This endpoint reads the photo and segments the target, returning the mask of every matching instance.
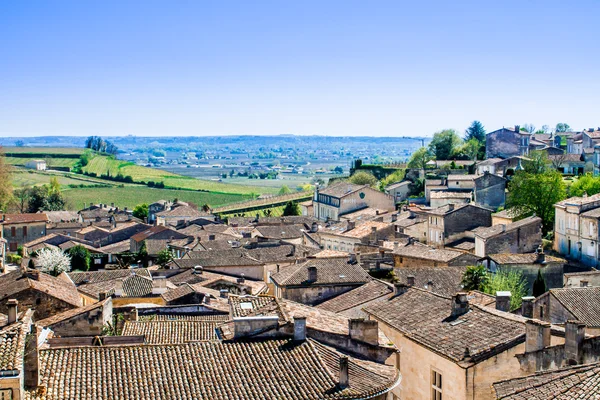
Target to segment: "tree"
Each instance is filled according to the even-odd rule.
[[[526,132],[530,133],[534,133],[536,131],[536,127],[532,124],[524,124],[522,128]]]
[[[156,263],[165,268],[167,264],[173,260],[173,255],[169,249],[163,249],[158,253]]]
[[[558,171],[566,161],[568,157],[568,153],[566,151],[562,153],[550,156],[549,158],[553,169]]]
[[[531,153],[528,156],[529,160],[525,161],[523,164],[524,169],[526,172],[536,174],[545,172],[548,168],[547,167],[549,163],[547,152],[539,150],[529,152]]]
[[[12,185],[11,168],[5,161],[4,154],[0,146],[0,210],[5,211],[12,199]]]
[[[466,141],[457,149],[456,153],[462,157],[464,157],[469,160],[477,160],[478,155],[480,150],[481,144],[479,141],[473,138],[467,141]]]
[[[512,208],[514,215],[521,217],[534,214],[542,219],[543,229],[544,233],[547,233],[553,229],[554,217],[554,204],[566,198],[566,188],[561,174],[556,171],[548,171],[538,174],[534,174],[523,171],[518,171],[514,176],[508,186],[509,192],[507,202],[507,208]]]
[[[483,290],[488,283],[489,282],[489,278],[486,267],[482,265],[475,266],[469,266],[464,273],[462,280],[462,284],[465,290]]]
[[[71,257],[71,267],[73,270],[88,271],[90,267],[90,253],[87,248],[80,245],[77,245],[67,250],[67,254]]]
[[[301,211],[299,206],[298,203],[290,201],[291,202],[287,202],[284,208],[283,212],[283,216],[296,216],[301,215]]]
[[[344,172],[343,167],[339,166],[336,166],[333,170],[334,173],[338,174],[342,174]]]
[[[537,298],[543,294],[547,291],[547,288],[545,280],[541,273],[541,270],[538,270],[538,274],[536,280],[533,282],[532,291],[533,296]]]
[[[201,208],[203,212],[209,212],[211,209],[210,205],[206,203],[204,204],[203,204]]]
[[[474,139],[481,143],[485,143],[486,139],[486,133],[485,129],[483,125],[480,121],[474,120],[471,124],[465,131],[465,136],[464,140],[467,141]]]
[[[42,271],[54,276],[58,276],[61,272],[67,272],[71,270],[71,257],[58,249],[52,249],[44,248],[39,251],[37,257],[37,264]]]
[[[442,131],[435,133],[433,138],[429,145],[430,150],[435,156],[437,160],[447,160],[451,158],[454,154],[457,148],[461,143],[461,139],[454,129],[447,129]]]
[[[543,125],[541,129],[542,133],[546,134],[550,132],[550,127],[547,125]]]
[[[405,177],[405,170],[401,169],[398,169],[386,177],[381,180],[381,186],[384,188],[389,185],[394,183],[401,182]]]
[[[427,163],[435,158],[433,155],[426,147],[421,147],[412,154],[407,164],[408,168],[417,169],[426,169]]]
[[[21,188],[14,191],[14,201],[20,213],[26,213],[28,208],[28,204],[30,189],[29,189],[25,187],[21,187]]]
[[[564,132],[568,132],[570,129],[571,128],[569,124],[565,123],[558,123],[556,126],[555,131],[560,133]]]
[[[278,193],[278,195],[283,195],[287,194],[292,193],[288,186],[287,185],[283,185],[280,189]]]
[[[66,201],[62,196],[61,192],[52,192],[47,195],[44,201],[42,211],[63,211],[66,206]]]
[[[45,201],[48,194],[47,188],[44,186],[36,186],[29,190],[29,198],[27,211],[30,213],[35,213],[44,209]]]
[[[517,309],[521,306],[522,298],[527,295],[526,281],[520,271],[498,269],[496,273],[492,274],[484,289],[484,292],[495,296],[497,291],[507,291],[511,292],[511,299],[510,304],[511,310]]]
[[[569,196],[583,196],[584,194],[591,195],[595,194],[600,193],[600,177],[595,177],[591,174],[588,174],[581,176],[574,182],[573,182],[569,188]]]
[[[359,171],[355,173],[349,178],[350,182],[357,185],[365,185],[367,184],[373,187],[377,186],[378,182],[377,178],[373,175],[367,172],[363,171]]]
[[[133,210],[132,215],[137,218],[143,220],[148,217],[149,207],[147,203],[142,203],[137,205],[136,205]]]

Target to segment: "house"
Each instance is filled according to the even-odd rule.
[[[187,205],[176,205],[179,203],[175,203],[169,210],[162,211],[155,213],[156,223],[157,226],[176,226],[187,221],[191,221],[199,218],[214,219],[212,215]]]
[[[558,325],[564,325],[568,320],[580,321],[586,325],[585,330],[587,334],[597,336],[600,332],[600,309],[597,308],[600,303],[600,287],[570,287],[568,288],[553,288],[548,291],[534,300],[533,307],[533,317],[542,320]]]
[[[112,299],[109,297],[95,303],[91,303],[85,306],[71,309],[44,319],[36,322],[37,325],[43,328],[52,330],[55,336],[66,337],[92,336],[101,335],[106,326],[113,323],[112,317],[113,317]]]
[[[0,312],[6,314],[8,311],[6,300],[13,299],[17,300],[22,307],[33,309],[37,320],[43,319],[68,310],[79,307],[83,305],[76,288],[73,284],[40,271],[36,270],[22,268],[0,276]]]
[[[482,175],[449,175],[445,178],[440,179],[426,180],[425,189],[426,201],[430,204],[432,208],[436,208],[446,204],[455,203],[453,204],[468,203],[472,200],[479,205],[489,208],[496,209],[504,205],[505,199],[506,179],[502,177],[485,171]],[[443,194],[438,194],[435,192],[443,192]],[[451,193],[456,193],[453,198]]]
[[[509,209],[506,209],[492,214],[492,226],[500,224],[508,225],[514,222],[518,219],[516,215]]]
[[[427,246],[416,242],[411,237],[405,245],[398,244],[394,246],[393,252],[394,264],[394,268],[433,267],[450,267],[476,265],[478,258],[472,254],[465,252]]]
[[[308,216],[312,217],[314,215],[314,211],[313,202],[312,200],[302,202],[298,203],[301,210],[301,215],[304,216]]]
[[[504,128],[491,132],[486,135],[486,159],[497,158],[501,158],[503,159],[516,156],[527,156],[530,151],[530,141],[532,136],[530,133],[520,131],[520,126],[516,125],[515,127]]]
[[[507,224],[499,224],[488,227],[480,227],[473,230],[475,241],[475,256],[484,257],[489,254],[510,253],[527,253],[534,252],[542,243],[541,217],[528,217],[518,221]]]
[[[158,225],[135,234],[130,237],[130,250],[133,254],[139,252],[145,242],[147,248],[148,255],[156,255],[159,251],[167,248],[167,243],[172,240],[184,239],[188,238],[188,235],[179,232],[163,225]]]
[[[102,204],[92,205],[79,211],[80,221],[84,223],[85,226],[92,225],[111,229],[123,224],[128,224],[132,222],[139,222],[137,223],[145,222],[133,216],[131,212],[126,207],[123,209],[116,207],[114,203],[108,204],[100,203]]]
[[[345,182],[340,182],[323,189],[316,188],[313,200],[313,207],[314,217],[320,220],[331,220],[338,221],[342,215],[367,207],[390,211],[395,210],[395,202],[393,197],[372,188],[368,185],[357,185]]]
[[[276,297],[295,301],[303,304],[314,305],[367,283],[371,278],[355,258],[327,258],[323,259],[310,259],[303,263],[290,266],[270,276],[274,285]]]
[[[8,310],[8,314],[5,319],[0,321],[0,354],[2,354],[2,358],[0,362],[0,398],[5,399],[9,399],[20,400],[25,398],[24,387],[24,382],[30,382],[26,379],[25,360],[30,361],[32,357],[27,357],[27,350],[31,347],[28,343],[27,336],[31,330],[33,310],[27,310],[21,313],[18,309],[19,305],[17,299],[3,300],[5,304],[3,308]]]
[[[363,308],[370,319],[378,322],[380,328],[402,352],[399,368],[404,383],[401,387],[400,399],[472,399],[485,400],[494,398],[491,392],[491,384],[499,380],[523,375],[516,355],[524,352],[527,343],[534,342],[535,326],[529,327],[526,318],[469,302],[467,293],[458,293],[451,298],[439,295],[423,289],[398,285],[396,296]],[[558,330],[543,336],[549,342],[562,343]]]
[[[165,200],[159,200],[148,205],[148,223],[154,224],[156,221],[156,214],[166,210],[170,210],[173,204],[171,201]]]
[[[513,253],[489,254],[484,258],[477,262],[483,265],[493,273],[499,270],[506,271],[515,271],[522,274],[530,295],[532,292],[533,283],[540,272],[545,281],[547,288],[559,288],[563,286],[563,278],[564,268],[566,261],[560,258],[551,256],[544,254],[541,245],[535,253],[517,254]]]
[[[600,287],[600,271],[593,270],[591,271],[579,272],[565,273],[563,277],[563,285],[565,288],[574,287]]]
[[[22,214],[1,214],[1,219],[0,224],[2,231],[2,236],[8,243],[8,250],[15,253],[20,245],[21,246],[25,243],[46,235],[46,223],[49,221],[45,213],[24,213]]]
[[[465,237],[465,233],[480,227],[487,227],[491,226],[491,210],[474,204],[467,204],[461,205],[447,204],[447,205],[434,209],[429,210],[424,213],[427,218],[427,243],[434,246],[442,247],[446,244]]]
[[[356,251],[355,247],[360,244],[377,244],[379,240],[387,240],[390,236],[393,237],[395,228],[391,223],[371,221],[367,221],[357,224],[353,221],[347,221],[345,225],[341,224],[328,227],[319,230],[320,244],[323,249],[346,252],[350,253]]]
[[[219,250],[195,252],[189,252],[184,258],[171,261],[168,265],[169,268],[189,269],[199,265],[206,270],[241,277],[243,276],[251,279],[263,281],[268,274],[265,267],[265,262],[256,259],[249,256],[243,252],[238,252],[234,249],[230,250]]]
[[[504,158],[489,158],[485,160],[481,161],[477,163],[477,174],[482,175],[487,172],[491,174],[497,175],[502,177],[506,177],[514,173],[517,169],[522,168],[521,165],[524,160],[528,160],[528,157],[518,156]]]
[[[385,193],[393,197],[396,203],[404,202],[409,196],[411,192],[411,181],[403,181],[401,182],[397,182],[389,185],[385,187]]]
[[[29,169],[40,170],[45,170],[47,169],[46,160],[37,159],[35,160],[31,160],[25,163],[25,167]]]
[[[430,204],[432,208],[438,208],[448,204],[452,204],[456,205],[467,204],[472,201],[472,192],[436,191],[432,191],[430,194]]]
[[[199,291],[198,286],[219,292],[224,291],[229,294],[246,295],[257,295],[266,293],[268,288],[265,282],[261,280],[254,280],[243,277],[237,277],[220,273],[207,271],[202,267],[198,265],[185,269],[162,270],[155,271],[165,277],[169,283],[178,287],[185,285],[191,285],[195,291]],[[181,262],[185,260],[177,260]]]
[[[585,265],[592,266],[598,265],[599,253],[598,230],[600,215],[600,193],[592,196],[574,197],[561,201],[554,205],[555,209],[554,240],[554,250],[568,258],[578,260]]]
[[[256,237],[263,241],[284,240],[289,243],[297,244],[301,244],[304,235],[305,225],[296,224],[294,225],[287,225],[273,226],[269,225],[257,226],[251,233],[251,237]]]

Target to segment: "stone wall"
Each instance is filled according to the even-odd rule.
[[[103,327],[112,319],[112,300],[108,299],[104,304],[89,311],[82,313],[63,321],[47,326],[54,331],[55,336],[65,337],[78,336],[92,336],[101,335]]]
[[[462,233],[466,231],[474,229],[481,226],[486,227],[491,226],[491,211],[480,207],[471,206],[467,206],[448,214],[444,218],[444,226],[445,238],[448,238],[456,234]]]
[[[8,241],[8,250],[12,252],[16,252],[17,247],[46,235],[46,222],[38,222],[36,223],[32,223],[14,224],[4,225],[2,230],[3,236]],[[15,227],[15,236],[12,235],[12,228]],[[27,228],[27,235],[24,234],[24,228]]]
[[[24,310],[28,308],[31,308],[35,310],[34,317],[35,320],[41,320],[77,307],[75,306],[49,295],[43,292],[32,289],[27,289],[9,297],[18,300],[20,309]],[[0,313],[7,314],[8,312],[6,302],[0,304]]]
[[[486,158],[507,158],[521,155],[520,148],[521,135],[511,130],[505,129],[500,129],[486,135]]]
[[[551,263],[553,262],[545,264],[519,264],[499,265],[496,267],[506,271],[514,271],[521,272],[526,282],[526,287],[528,291],[528,295],[532,295],[532,286],[537,277],[539,270],[546,282],[547,289],[562,287],[563,283],[564,263]]]
[[[506,181],[505,179],[492,174],[487,173],[475,180],[475,193],[474,198],[476,203],[489,208],[497,209],[505,204],[505,197]]]
[[[349,285],[330,285],[332,286],[319,285],[303,287],[285,287],[281,288],[281,297],[290,300],[300,303],[313,306],[323,302],[329,299],[356,288],[361,285],[359,284]]]
[[[490,238],[483,240],[475,236],[476,242],[483,241],[483,246],[484,254],[476,254],[482,257],[492,254],[498,254],[507,253],[518,254],[535,252],[538,247],[542,244],[542,240],[541,219],[536,222],[518,228],[510,230]]]

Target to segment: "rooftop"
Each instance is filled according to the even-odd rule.
[[[571,287],[567,288],[550,289],[550,294],[554,296],[576,319],[584,323],[589,327],[600,327],[600,310],[598,306],[600,303],[600,287]]]
[[[537,263],[538,257],[537,253],[514,254],[512,253],[504,253],[500,254],[491,254],[486,256],[498,264],[502,265],[511,264],[533,264]],[[567,263],[564,259],[552,256],[545,255],[545,262],[547,263],[551,262],[558,263]]]
[[[16,294],[26,290],[31,289],[48,294],[50,296],[54,297],[74,306],[80,307],[82,302],[75,286],[68,282],[57,277],[52,276],[40,271],[33,271],[29,269],[25,271],[19,269],[4,275],[0,275],[0,300],[7,299]],[[37,279],[33,278],[37,275]]]
[[[408,257],[444,262],[448,262],[466,253],[465,252],[430,247],[419,243],[414,243],[412,244],[408,243],[405,245],[401,245],[393,250],[393,254]]]
[[[126,321],[122,333],[123,336],[145,336],[146,343],[151,344],[177,344],[202,341],[217,340],[216,327],[223,322],[217,321],[210,321],[202,320],[198,321],[188,320],[152,320],[150,321]]]
[[[371,279],[360,263],[350,263],[349,258],[326,258],[324,259],[311,259],[303,263],[289,266],[277,273],[272,274],[271,278],[278,286],[309,285],[357,284],[365,283]],[[309,281],[309,268],[316,267],[317,276],[315,281]]]
[[[339,313],[361,305],[367,302],[380,297],[390,295],[393,291],[393,287],[390,285],[377,280],[373,280],[357,288],[349,291],[324,302],[318,305],[317,308],[328,311]]]
[[[21,373],[23,366],[23,355],[25,351],[26,336],[29,330],[29,325],[31,321],[32,311],[28,310],[20,315],[16,323],[0,328],[0,372],[9,374],[11,373]]]
[[[429,196],[433,199],[444,199],[448,198],[465,199],[471,199],[472,197],[472,193],[470,192],[447,191],[446,191],[431,191]]]
[[[521,228],[530,225],[537,225],[541,228],[541,218],[532,216],[520,220],[506,225],[504,224],[500,224],[494,225],[490,227],[479,227],[474,231],[476,236],[484,239],[488,239],[497,236],[506,232],[510,232]]]
[[[48,218],[46,214],[42,213],[23,213],[21,214],[2,214],[2,218],[0,224],[5,224],[3,225],[18,223],[26,223],[43,222],[47,222]]]
[[[319,190],[319,194],[329,195],[333,197],[340,198],[362,189],[370,186],[366,185],[356,185],[351,183],[345,182],[341,182],[331,185],[326,188]]]

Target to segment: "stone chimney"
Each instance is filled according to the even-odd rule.
[[[565,357],[569,365],[579,364],[582,357],[582,346],[585,335],[585,331],[586,325],[580,321],[568,320],[565,325]]]
[[[508,312],[510,311],[510,307],[511,293],[510,291],[497,291],[496,294],[496,309],[500,311]]]
[[[395,252],[399,250],[399,242],[395,241],[393,244],[393,251]]]
[[[355,264],[356,262],[356,254],[354,253],[350,253],[349,256],[349,263],[351,264]]]
[[[371,228],[370,239],[372,242],[376,242],[377,234],[377,227],[373,226]]]
[[[378,322],[374,320],[367,320],[360,318],[358,319],[349,319],[349,334],[350,338],[359,341],[367,343],[373,345],[378,345],[379,342],[378,337]]]
[[[550,345],[551,335],[551,327],[550,323],[545,322],[537,320],[528,320],[526,323],[526,341],[525,352],[527,353],[536,351],[541,350]]]
[[[34,280],[39,281],[39,271],[35,269],[27,269],[26,272],[27,270],[26,274],[27,278]]]
[[[99,301],[102,301],[106,299],[107,297],[107,293],[105,292],[100,292],[99,291],[98,296]]]
[[[40,386],[38,349],[38,342],[40,333],[37,325],[32,323],[31,331],[27,336],[25,344],[24,367],[24,387],[31,389],[36,389]]]
[[[536,259],[535,263],[538,264],[546,264],[545,255],[542,245],[539,245],[536,251]]]
[[[313,222],[311,225],[311,233],[315,233],[318,232],[318,224],[317,222]]]
[[[245,275],[246,274],[242,273],[241,272],[240,277],[237,278],[237,283],[242,284],[245,282]]]
[[[349,386],[349,380],[348,361],[348,357],[344,356],[341,356],[339,360],[340,364],[339,375],[339,384],[340,388],[345,388]]]
[[[414,286],[415,284],[415,276],[413,275],[408,275],[407,278],[407,285],[410,286]]]
[[[456,206],[452,203],[448,203],[450,204],[447,204],[448,208],[448,211],[453,211],[455,207]]]
[[[304,316],[294,316],[293,320],[294,332],[294,340],[297,341],[302,341],[306,340],[306,317]]]
[[[395,283],[394,286],[394,295],[396,296],[401,295],[407,292],[409,288],[409,286],[403,283]]]
[[[316,282],[317,280],[317,269],[315,266],[312,266],[308,267],[308,281],[311,282]]]
[[[228,298],[228,290],[226,289],[221,289],[219,290],[220,294],[220,297],[223,298]]]
[[[193,274],[200,275],[203,273],[203,267],[198,265],[193,267]]]
[[[361,263],[361,253],[360,251],[356,251],[356,261],[357,263]]]
[[[391,216],[391,221],[392,223],[397,221],[397,213],[393,213]]]
[[[164,293],[168,290],[167,285],[167,281],[165,277],[163,276],[154,276],[152,282],[152,294],[155,295],[159,295]]]
[[[123,296],[123,280],[121,279],[119,279],[115,281],[114,292],[115,296],[119,297]]]
[[[18,319],[18,300],[14,299],[10,299],[7,301],[8,313],[8,325],[15,323]]]
[[[522,298],[521,313],[522,316],[528,318],[533,318],[533,313],[534,303],[535,297],[531,296],[527,296]]]
[[[451,304],[452,308],[451,309],[451,317],[457,317],[463,315],[469,311],[469,305],[467,295],[468,294],[464,292],[460,292],[452,297]]]

